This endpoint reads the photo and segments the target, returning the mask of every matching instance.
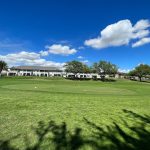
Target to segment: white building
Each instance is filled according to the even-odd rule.
[[[34,66],[16,66],[18,67],[13,67],[9,69],[8,68],[7,75],[8,76],[43,76],[48,77],[59,76],[63,76],[64,74],[64,73],[61,69],[54,67],[50,67]]]

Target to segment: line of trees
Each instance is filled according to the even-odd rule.
[[[96,63],[95,63],[90,67],[85,64],[81,63],[83,62],[75,61],[76,60],[68,62],[67,62],[65,66],[63,67],[65,67],[65,71],[69,73],[73,73],[75,75],[78,73],[96,73],[100,75],[101,77],[101,79],[105,79],[105,76],[108,75],[116,74],[118,71],[118,67],[116,65],[106,61],[100,61]]]
[[[131,70],[128,75],[134,77],[138,77],[140,82],[142,81],[142,78],[150,78],[150,66],[146,64],[141,64],[138,66],[134,68],[136,69]]]
[[[78,73],[96,73],[100,75],[101,79],[101,80],[105,80],[106,75],[114,75],[118,73],[118,69],[117,65],[110,63],[112,62],[104,61],[100,61],[96,63],[95,63],[90,67],[85,64],[81,63],[83,62],[75,61],[76,60],[68,62],[67,62],[65,66],[65,71],[71,73],[73,73],[75,75]],[[126,76],[136,78],[134,77],[138,77],[140,82],[141,80],[142,82],[142,78],[150,78],[150,66],[146,64],[141,64],[137,66],[127,74],[126,75]]]

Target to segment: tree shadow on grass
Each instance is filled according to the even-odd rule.
[[[18,150],[18,149],[11,145],[11,141],[15,140],[15,139],[19,138],[20,135],[17,135],[7,140],[0,140],[0,150]]]
[[[122,119],[122,124],[120,125],[116,122],[112,122],[114,123],[110,126],[106,126],[106,128],[103,128],[85,119],[86,123],[96,130],[96,132],[94,132],[93,140],[99,145],[98,148],[98,149],[102,149],[107,150],[107,149],[112,150],[150,150],[150,116],[146,115],[140,115],[128,110],[123,110],[123,112],[127,114],[126,118]],[[128,122],[127,124],[127,119],[130,119],[130,122],[132,119],[132,122],[130,126]],[[109,144],[105,144],[105,141],[108,141]]]
[[[141,82],[145,83],[149,83],[150,85],[150,79],[148,80],[142,80]],[[139,82],[140,82],[140,81],[139,80]]]
[[[69,131],[65,122],[61,123],[62,124],[57,124],[53,121],[49,121],[49,123],[46,123],[42,121],[38,123],[37,127],[32,128],[37,138],[37,140],[34,144],[29,137],[24,139],[25,143],[25,150],[41,150],[45,149],[45,150],[49,149],[60,150],[74,150],[85,149],[85,145],[91,149],[96,150],[150,150],[150,116],[146,115],[141,115],[128,110],[124,110],[122,111],[126,114],[124,118],[120,118],[121,123],[116,122],[118,121],[113,121],[111,125],[103,126],[96,125],[96,124],[90,121],[86,118],[84,118],[84,121],[87,126],[87,128],[92,132],[88,134],[88,136],[83,135],[82,132],[83,129],[78,127],[74,128],[74,132]],[[17,136],[13,138],[8,140],[2,141],[0,141],[0,150],[20,150],[11,145],[11,143],[12,139],[20,138]]]

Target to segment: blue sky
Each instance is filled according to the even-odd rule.
[[[12,0],[0,1],[0,58],[6,61],[10,66],[17,65],[51,65],[62,66],[66,61],[79,60],[89,65],[100,60],[107,60],[118,65],[120,69],[124,69],[126,70],[131,69],[140,63],[145,63],[150,64],[150,36],[149,32],[150,28],[150,14],[149,10],[150,2],[149,0]]]

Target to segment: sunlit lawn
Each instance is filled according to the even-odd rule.
[[[21,148],[22,150],[25,146],[24,142],[27,137],[29,141],[29,145],[33,145],[36,141],[34,134],[33,127],[37,127],[39,121],[49,122],[51,120],[55,121],[57,125],[63,122],[67,125],[67,129],[73,134],[74,129],[78,127],[82,129],[82,135],[86,136],[90,135],[92,131],[85,121],[84,117],[85,118],[92,122],[105,128],[107,124],[110,125],[114,122],[121,123],[121,118],[124,118],[125,114],[122,110],[124,109],[129,110],[141,115],[150,115],[150,84],[142,82],[142,83],[133,81],[125,80],[119,80],[115,82],[87,81],[74,81],[62,79],[29,78],[1,78],[0,81],[0,140],[2,141],[7,140],[13,138],[12,146]],[[49,149],[54,149],[52,143]],[[17,134],[19,137],[14,138]],[[42,149],[48,149],[47,147]]]

